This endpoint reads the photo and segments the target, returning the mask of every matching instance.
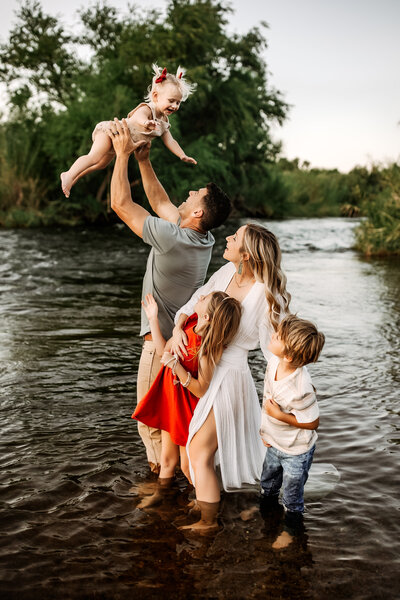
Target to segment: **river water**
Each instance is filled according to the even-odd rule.
[[[282,530],[282,519],[258,515],[244,523],[239,512],[254,503],[249,493],[228,494],[222,503],[221,528],[217,535],[197,538],[178,529],[187,497],[182,479],[174,502],[146,513],[136,508],[140,496],[150,485],[143,448],[130,415],[135,404],[135,380],[141,345],[138,337],[140,288],[148,249],[122,225],[106,229],[0,231],[0,249],[1,523],[2,530],[0,591],[2,599],[73,598],[115,599],[164,597],[177,599],[224,598],[303,599],[398,599],[399,512],[397,468],[399,455],[400,269],[396,260],[365,260],[352,251],[354,221],[344,219],[296,220],[264,223],[277,234],[282,247],[293,309],[316,322],[328,338],[320,361],[309,368],[319,393],[321,420],[315,463],[333,463],[340,473],[340,482],[327,494],[309,498],[303,529],[285,550],[274,550],[271,545]],[[219,230],[209,274],[221,265],[225,236],[245,221],[234,221]],[[260,393],[265,365],[258,350],[251,355],[251,367]]]

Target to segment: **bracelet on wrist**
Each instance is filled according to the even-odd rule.
[[[190,384],[192,377],[191,373],[189,372],[187,372],[187,378],[185,382],[186,383],[182,383],[181,381],[182,388],[183,387],[187,388]]]
[[[173,383],[174,385],[178,385],[180,382],[179,378],[176,375],[176,368],[178,364],[180,364],[177,357],[175,355],[175,360],[172,367]]]

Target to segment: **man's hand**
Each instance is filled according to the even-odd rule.
[[[117,156],[128,155],[128,156],[147,143],[145,141],[133,142],[129,130],[127,123],[125,119],[119,121],[116,117],[108,129],[107,132],[112,142],[115,152]]]
[[[264,407],[268,415],[278,420],[282,420],[282,415],[285,414],[280,408],[279,406],[272,398],[268,398],[265,402]]]
[[[173,330],[173,334],[171,340],[171,352],[176,355],[183,361],[185,356],[188,356],[188,351],[187,353],[186,347],[188,343],[188,339],[186,333],[179,327],[175,326]]]
[[[148,160],[151,146],[151,142],[143,142],[143,145],[141,146],[134,152],[136,160],[140,163],[140,162],[144,162]]]

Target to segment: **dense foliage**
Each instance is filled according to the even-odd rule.
[[[216,181],[232,196],[237,206],[249,206],[264,214],[279,215],[285,212],[273,194],[276,181],[267,168],[279,152],[279,145],[272,141],[269,128],[272,121],[282,122],[288,109],[278,92],[269,86],[267,69],[261,55],[267,44],[261,28],[254,28],[243,36],[227,34],[226,25],[230,8],[217,0],[170,0],[165,16],[150,10],[131,9],[128,15],[122,15],[106,4],[94,4],[80,13],[80,29],[76,35],[67,32],[55,18],[45,14],[39,2],[30,0],[19,9],[17,22],[10,34],[8,42],[0,48],[0,80],[7,85],[10,112],[0,127],[0,207],[3,223],[93,221],[107,214],[107,198],[112,165],[105,170],[85,177],[73,188],[70,201],[64,200],[59,185],[59,173],[69,167],[75,158],[89,150],[93,126],[101,120],[124,116],[141,101],[151,80],[151,65],[153,61],[174,71],[180,63],[188,69],[188,78],[197,83],[197,91],[171,120],[173,133],[187,153],[198,160],[197,168],[183,164],[159,142],[153,143],[152,158],[157,174],[174,200],[181,200],[190,188],[196,188],[211,180]],[[132,158],[130,174],[135,196],[142,201],[142,191],[137,180],[137,166]]]
[[[357,248],[369,255],[377,255],[400,254],[400,166],[396,164],[392,165],[382,170],[379,174],[379,182],[378,189],[375,195],[364,203],[364,213],[367,217],[361,224],[357,232]]]

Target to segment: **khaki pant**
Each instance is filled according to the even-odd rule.
[[[138,369],[137,388],[137,396],[138,402],[143,398],[150,388],[161,367],[160,357],[156,353],[154,341],[144,341],[144,343]],[[148,460],[153,471],[160,464],[161,456],[161,430],[150,427],[138,421],[138,428],[139,434],[145,446]]]

